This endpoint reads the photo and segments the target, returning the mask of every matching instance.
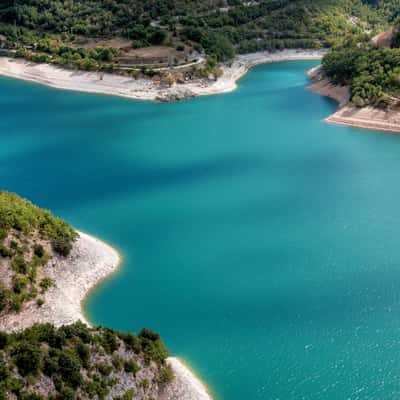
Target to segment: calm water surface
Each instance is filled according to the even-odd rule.
[[[137,330],[146,325],[160,332],[173,353],[186,359],[210,386],[217,399],[238,400],[278,399],[282,400],[399,399],[400,382],[400,137],[323,124],[322,119],[335,109],[335,103],[303,90],[307,84],[304,71],[316,63],[294,62],[258,67],[245,77],[235,93],[172,104],[156,104],[60,91],[7,79],[0,79],[0,187],[20,194],[64,217],[78,228],[96,235],[115,245],[125,256],[121,271],[94,291],[87,303],[86,311],[93,322],[124,330]]]

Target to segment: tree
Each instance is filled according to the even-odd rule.
[[[42,359],[42,352],[39,346],[35,344],[23,341],[18,344],[14,350],[12,355],[15,362],[21,375],[25,376],[29,374],[36,375],[39,371],[41,367]]]

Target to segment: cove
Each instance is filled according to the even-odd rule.
[[[173,104],[158,104],[61,91],[9,79],[0,79],[0,188],[14,191],[61,216],[80,229],[110,242],[123,254],[124,262],[119,272],[96,288],[86,302],[86,313],[93,322],[124,330],[137,330],[144,326],[159,331],[173,353],[188,361],[209,386],[217,399],[236,400],[397,399],[400,389],[400,254],[399,249],[400,137],[330,125],[321,120],[337,108],[334,102],[307,92],[305,71],[317,63],[309,62],[290,62],[256,67],[243,78],[236,92]]]

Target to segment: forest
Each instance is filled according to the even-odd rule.
[[[323,70],[327,77],[336,84],[349,86],[351,90],[351,102],[358,107],[370,106],[385,107],[389,106],[393,107],[398,105],[400,97],[400,37],[399,28],[396,28],[392,41],[391,47],[382,48],[375,45],[371,42],[368,36],[364,37],[354,37],[343,42],[332,48],[325,56],[323,60]]]
[[[204,1],[184,0],[48,0],[3,0],[0,6],[0,33],[5,35],[15,46],[22,43],[31,44],[45,38],[50,38],[68,42],[78,36],[91,37],[122,37],[130,40],[135,47],[163,44],[175,46],[187,45],[220,61],[232,58],[234,54],[286,48],[315,48],[332,46],[335,41],[349,34],[358,34],[384,27],[396,19],[400,4],[400,0],[379,1],[345,0],[267,0],[252,1],[232,0],[208,0]]]

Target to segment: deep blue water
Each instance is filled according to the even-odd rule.
[[[400,391],[400,182],[400,136],[327,125],[321,120],[335,110],[335,103],[306,91],[305,71],[315,62],[291,62],[258,67],[241,80],[239,90],[229,94],[202,98],[175,104],[156,104],[109,97],[59,91],[9,79],[0,79],[0,186],[28,198],[71,222],[78,228],[103,238],[119,249],[124,256],[122,270],[91,293],[86,309],[91,321],[123,330],[138,330],[145,325],[160,332],[173,353],[187,360],[209,385],[217,399],[237,400],[398,399]]]

